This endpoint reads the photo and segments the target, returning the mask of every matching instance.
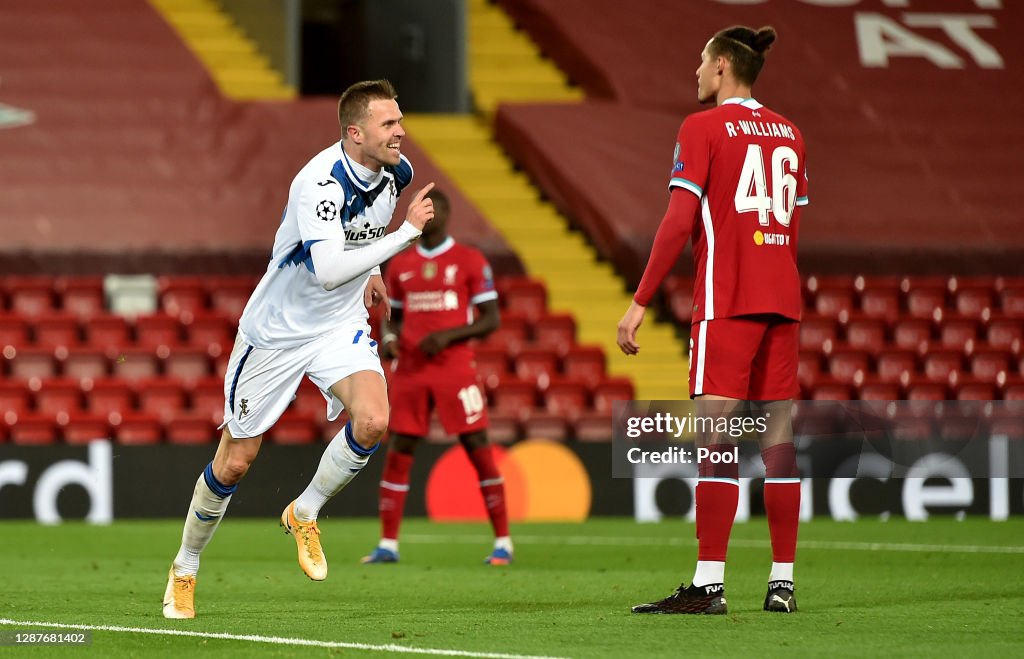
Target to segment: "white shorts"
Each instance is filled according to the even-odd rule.
[[[276,423],[293,399],[304,374],[317,386],[326,399],[328,420],[335,420],[344,409],[342,402],[331,393],[330,387],[351,374],[362,371],[374,371],[384,376],[377,350],[377,342],[371,338],[369,326],[361,322],[343,327],[300,346],[283,349],[259,349],[246,343],[240,333],[237,337],[228,364],[224,385],[225,399],[224,421],[220,428],[227,427],[234,439],[250,438],[262,435]]]

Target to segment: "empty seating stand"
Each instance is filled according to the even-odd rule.
[[[0,360],[4,377],[0,403],[11,416],[0,425],[3,436],[22,443],[81,442],[104,437],[131,444],[216,442],[224,410],[224,376],[238,318],[258,279],[250,276],[226,277],[162,276],[157,278],[155,311],[128,317],[109,312],[102,277],[5,277],[0,286]],[[600,347],[577,344],[574,317],[547,309],[547,292],[542,280],[516,276],[496,280],[502,312],[502,327],[475,345],[478,371],[487,396],[495,441],[509,443],[530,434],[560,440],[596,441],[611,437],[611,402],[634,396],[631,382],[607,376],[605,354]],[[287,412],[266,437],[270,442],[297,444],[326,441],[338,430],[327,423],[325,398],[313,384],[304,380]],[[438,430],[435,441],[455,441]],[[1004,328],[1001,335],[1010,340],[1017,335]]]

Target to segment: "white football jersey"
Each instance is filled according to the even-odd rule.
[[[411,164],[403,155],[398,166],[384,166],[371,181],[360,180],[339,141],[313,157],[299,172],[291,183],[287,205],[277,232],[269,265],[242,313],[239,328],[245,342],[259,348],[285,348],[299,345],[342,325],[366,320],[368,315],[363,303],[363,295],[370,271],[329,292],[316,280],[310,246],[319,240],[345,238],[345,251],[358,249],[384,236],[402,190],[411,183],[413,172]]]

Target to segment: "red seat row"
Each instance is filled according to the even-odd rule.
[[[187,319],[164,313],[137,316],[133,319],[101,312],[87,319],[68,312],[46,312],[31,316],[12,314],[0,314],[0,346],[11,345],[18,347],[50,347],[65,346],[69,348],[89,345],[102,347],[119,346],[154,347],[164,345],[172,347],[186,345],[204,348],[212,344],[230,345],[234,339],[237,321],[226,312],[214,310],[190,314]]]

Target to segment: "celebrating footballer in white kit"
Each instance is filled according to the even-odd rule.
[[[395,232],[385,235],[400,194],[412,182],[413,168],[400,151],[404,131],[394,88],[386,80],[359,82],[345,91],[338,102],[342,139],[313,157],[292,182],[268,268],[245,307],[225,377],[225,411],[219,448],[197,480],[185,523],[181,545],[169,572],[162,613],[168,618],[193,618],[194,594],[200,554],[213,535],[238,484],[257,455],[263,435],[278,420],[292,400],[303,377],[308,375],[325,396],[328,418],[334,420],[346,407],[351,419],[328,446],[308,487],[281,514],[281,526],[296,539],[299,565],[309,578],[319,582],[328,576],[316,518],[323,505],[349,483],[367,463],[387,428],[389,413],[386,384],[368,322],[367,306],[388,299],[378,266],[416,240],[433,215],[432,201],[426,196],[434,184],[428,184],[411,199],[406,220]]]

